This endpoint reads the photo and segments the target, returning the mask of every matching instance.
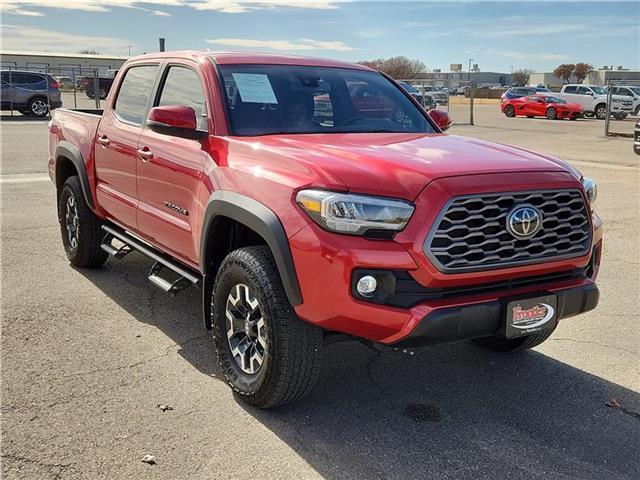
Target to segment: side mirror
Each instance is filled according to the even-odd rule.
[[[428,111],[429,117],[435,122],[442,132],[444,132],[450,128],[452,123],[447,112],[441,110],[433,109]]]
[[[196,120],[194,108],[182,105],[175,105],[173,106],[161,106],[152,108],[149,112],[146,124],[149,129],[158,133],[168,135],[191,139],[200,139],[207,136],[207,132],[198,130]]]

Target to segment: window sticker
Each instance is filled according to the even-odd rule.
[[[242,102],[247,103],[257,103],[278,104],[276,97],[267,75],[263,74],[237,73],[232,73],[235,82],[241,98]]]

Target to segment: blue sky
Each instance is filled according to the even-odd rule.
[[[327,57],[353,61],[401,55],[422,60],[429,69],[440,68],[447,71],[450,63],[465,63],[472,57],[483,71],[509,71],[510,67],[549,71],[560,63],[590,62],[596,67],[611,65],[640,69],[640,1],[611,2],[579,1],[546,2],[418,1],[248,0],[52,0],[2,0],[2,50],[76,52],[87,47],[105,54],[127,55],[130,47],[132,55],[157,50],[157,37],[166,36],[168,49],[248,50]]]

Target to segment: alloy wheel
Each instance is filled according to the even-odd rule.
[[[69,245],[73,249],[77,248],[78,244],[78,237],[79,215],[77,205],[75,199],[72,195],[67,198],[66,206],[65,223]]]
[[[44,116],[47,112],[48,108],[47,104],[44,100],[40,99],[35,99],[31,104],[31,111],[34,115],[39,116]]]
[[[266,326],[258,300],[249,287],[244,284],[237,284],[232,287],[227,299],[225,311],[227,338],[231,353],[238,366],[247,374],[256,374],[262,366],[266,357],[268,350]]]

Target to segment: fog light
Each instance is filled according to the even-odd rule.
[[[377,282],[374,277],[369,275],[365,275],[358,280],[356,288],[359,294],[365,297],[369,297],[373,295],[377,287]]]

